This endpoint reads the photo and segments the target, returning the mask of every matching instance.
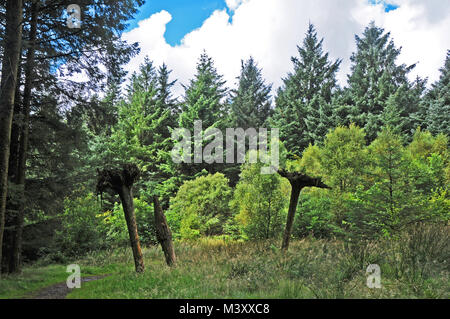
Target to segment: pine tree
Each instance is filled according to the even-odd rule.
[[[385,107],[381,116],[381,120],[384,126],[389,126],[397,133],[405,137],[407,141],[411,141],[414,133],[418,126],[421,126],[423,121],[420,114],[422,106],[421,105],[423,94],[425,90],[426,81],[418,77],[412,84],[405,84],[401,86],[387,99]]]
[[[164,154],[171,150],[171,129],[176,126],[177,106],[177,100],[172,98],[171,89],[176,81],[169,81],[170,71],[165,64],[156,70],[152,62],[147,57],[140,67],[139,72],[132,75],[131,82],[128,88],[128,97],[119,103],[119,120],[112,136],[113,153],[117,156],[119,161],[128,159],[135,160],[140,169],[144,172],[159,175],[160,171],[159,166],[166,162]]]
[[[438,82],[432,85],[432,88],[428,94],[425,103],[428,107],[426,117],[426,121],[428,126],[428,130],[434,134],[443,133],[450,137],[450,50],[448,51],[444,67],[440,69],[441,75]]]
[[[402,227],[420,219],[421,211],[421,199],[410,178],[410,172],[403,142],[403,137],[395,132],[388,126],[383,128],[379,135],[368,148],[368,155],[370,160],[368,174],[369,178],[366,182],[366,190],[358,189],[355,194],[354,209],[350,210],[349,221],[355,225],[355,230],[363,237],[369,237],[381,233],[386,236],[401,229]]]
[[[201,135],[205,138],[205,131],[210,128],[215,128],[221,130],[223,135],[225,128],[230,126],[230,109],[229,105],[225,100],[227,93],[223,76],[219,74],[214,66],[213,59],[203,52],[197,64],[197,72],[195,76],[185,88],[185,95],[184,100],[181,104],[181,111],[178,124],[180,128],[184,128],[190,131],[192,139],[191,155],[195,153],[194,142],[194,121],[202,120],[202,130]],[[193,177],[204,170],[212,174],[222,170],[224,164],[207,164],[203,162],[192,164],[181,163],[178,167],[179,172],[187,178]],[[210,142],[203,140],[203,147]],[[195,160],[193,156],[191,162],[194,163]]]
[[[190,84],[185,88],[185,96],[184,101],[181,105],[181,112],[178,126],[192,130],[194,126],[194,121],[198,120],[202,120],[203,124],[203,128],[213,127],[224,128],[224,119],[227,119],[229,114],[228,107],[223,100],[225,98],[227,90],[224,86],[225,82],[222,75],[218,74],[213,61],[204,51],[201,55],[196,68],[197,72],[194,78],[190,80]]]
[[[171,131],[176,127],[179,114],[179,104],[176,98],[172,98],[172,89],[176,82],[176,80],[170,82],[170,71],[165,63],[158,70],[156,78],[156,87],[157,89],[152,113],[149,117],[150,124],[149,129],[152,134],[152,138],[148,146],[151,150],[152,154],[152,160],[154,164],[153,174],[157,180],[163,179],[164,180],[169,177],[164,171],[161,166],[167,164],[169,153],[173,146],[173,142],[171,138]]]
[[[337,122],[334,116],[334,104],[325,101],[324,98],[317,94],[313,99],[308,106],[308,112],[305,121],[307,129],[307,134],[309,137],[311,143],[322,143],[325,137],[329,130],[335,127]]]
[[[309,144],[314,142],[314,139],[323,134],[324,128],[330,125],[324,118],[315,119],[317,112],[328,113],[329,107],[322,105],[332,102],[333,92],[336,86],[336,80],[335,76],[341,63],[340,59],[334,62],[329,61],[328,53],[323,53],[323,38],[319,41],[314,26],[310,24],[302,47],[298,46],[299,57],[292,57],[291,59],[294,65],[294,71],[285,78],[283,87],[279,89],[276,100],[276,107],[271,126],[280,128],[280,136],[286,147],[291,153],[299,155]],[[321,122],[320,128],[317,130],[317,122]]]
[[[416,66],[397,65],[396,60],[400,54],[401,50],[396,48],[393,42],[390,38],[390,32],[384,33],[384,29],[378,27],[372,22],[364,31],[362,37],[355,35],[357,50],[351,57],[352,66],[351,73],[348,78],[349,90],[348,94],[351,99],[350,106],[348,113],[348,120],[355,123],[365,129],[367,138],[369,142],[373,141],[377,136],[383,125],[383,115],[387,102],[391,95],[396,93],[399,88],[404,86],[410,90],[410,85],[407,78],[407,74]],[[403,97],[398,96],[397,101]],[[400,105],[397,109],[401,109]]]
[[[338,88],[335,93],[332,101],[333,105],[332,110],[333,108],[333,117],[335,126],[348,126],[352,123],[350,117],[353,108],[352,105],[352,99],[348,88]]]
[[[271,105],[271,98],[270,94],[272,86],[266,84],[262,76],[261,72],[252,56],[246,62],[242,61],[241,64],[241,73],[239,77],[239,84],[238,89],[232,91],[232,102],[231,106],[232,110],[232,117],[233,127],[240,127],[244,129],[251,128],[258,128],[263,127],[267,119],[271,114],[272,110]]]
[[[0,101],[0,196],[0,263],[2,259],[2,244],[5,222],[8,179],[8,169],[10,149],[11,133],[14,107],[14,103],[18,74],[18,66],[20,62],[20,58],[22,39],[22,18],[23,12],[22,1],[9,0],[6,4],[6,21],[2,67]]]
[[[117,122],[118,117],[117,110],[117,106],[120,100],[121,96],[119,83],[115,82],[111,82],[106,89],[105,95],[102,99],[98,94],[94,94],[89,101],[80,101],[66,113],[69,122],[71,126],[75,126],[82,127],[84,124],[90,132],[95,135],[98,136],[105,134],[109,136],[112,128]]]
[[[170,77],[171,71],[165,63],[158,69],[157,86],[158,84],[157,101],[158,105],[165,110],[170,111],[170,116],[171,120],[167,124],[171,127],[175,127],[178,121],[176,121],[180,111],[179,108],[179,104],[177,99],[173,98],[171,90],[177,81],[170,81]]]

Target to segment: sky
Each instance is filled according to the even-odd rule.
[[[402,53],[398,62],[408,64],[419,63],[410,76],[411,80],[418,76],[427,77],[430,84],[439,79],[439,69],[443,66],[447,51],[450,47],[450,0],[265,0],[147,0],[121,38],[130,42],[140,42],[141,53],[124,68],[131,72],[136,71],[147,55],[157,66],[166,63],[172,71],[172,79],[178,79],[174,94],[178,97],[184,93],[181,84],[187,84],[194,75],[196,63],[203,50],[212,57],[219,72],[224,75],[228,87],[235,87],[240,70],[241,60],[253,56],[260,67],[267,82],[273,84],[274,90],[282,84],[282,80],[292,69],[291,56],[297,56],[297,45],[301,45],[309,22],[314,24],[320,37],[324,39],[324,49],[334,61],[339,58],[343,59],[338,76],[340,85],[345,86],[350,67],[350,56],[355,50],[355,34],[361,34],[366,26],[373,20],[379,26],[390,32],[397,47],[402,47]]]

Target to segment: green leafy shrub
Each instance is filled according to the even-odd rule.
[[[55,247],[48,253],[52,256],[46,258],[52,258],[56,260],[64,260],[64,256],[71,257],[84,255],[89,252],[113,246],[129,246],[129,238],[128,231],[121,203],[115,203],[113,209],[110,211],[103,212],[100,203],[94,194],[90,193],[88,195],[74,199],[66,199],[65,204],[65,210],[62,216],[61,228],[55,232]],[[136,198],[134,200],[136,221],[141,244],[146,245],[151,245],[157,243],[156,238],[154,220],[153,205],[149,205],[143,200]]]
[[[113,245],[124,246],[129,244],[129,236],[123,209],[121,203],[115,203],[113,210],[99,215],[103,220],[103,232],[108,243]],[[155,229],[153,204],[149,205],[143,200],[135,197],[134,202],[136,221],[140,241],[142,245],[153,245],[157,243]]]
[[[211,236],[224,234],[224,226],[230,218],[229,202],[232,195],[232,191],[228,184],[228,180],[222,173],[217,173],[213,175],[202,176],[190,181],[185,182],[178,191],[176,196],[171,199],[169,211],[167,213],[167,219],[173,233],[177,237],[184,239],[190,239],[197,238],[201,236]]]
[[[87,252],[104,248],[105,242],[101,229],[100,220],[97,216],[101,211],[100,203],[93,193],[90,193],[85,196],[73,199],[66,199],[64,203],[64,212],[61,217],[62,221],[61,229],[55,232],[55,243],[57,248],[66,256],[78,256],[83,255]]]
[[[279,236],[282,232],[288,199],[288,187],[285,185],[283,192],[283,186],[284,182],[278,174],[261,174],[262,163],[255,164],[244,164],[240,178],[235,190],[233,199],[229,206],[236,212],[235,219],[243,234],[244,238],[251,239],[266,239]]]
[[[330,238],[339,233],[339,228],[336,226],[332,209],[333,207],[333,201],[326,191],[315,189],[310,189],[312,190],[302,192],[297,210],[293,231],[293,235],[299,238],[302,238],[311,235],[318,238]]]
[[[362,182],[364,169],[368,162],[365,137],[364,131],[360,128],[352,124],[348,127],[338,127],[332,131],[327,135],[320,153],[320,161],[324,179],[328,184],[342,192],[348,191],[352,191]]]

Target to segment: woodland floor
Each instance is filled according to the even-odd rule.
[[[224,242],[220,240],[205,240],[189,243],[175,242],[177,265],[172,268],[165,265],[164,256],[159,246],[143,248],[145,271],[140,274],[135,273],[133,257],[129,247],[114,248],[96,252],[59,264],[35,264],[24,267],[22,274],[5,276],[0,279],[0,298],[29,299],[219,299],[366,299],[414,299],[419,298],[450,299],[450,291],[448,247],[438,250],[439,255],[423,263],[410,262],[403,250],[396,247],[404,247],[389,241],[370,244],[360,248],[346,249],[340,241],[330,241],[308,238],[294,241],[286,254],[279,250],[279,241],[243,242]],[[65,267],[70,264],[80,265],[83,282],[80,289],[68,289],[66,285],[67,273]],[[380,264],[382,289],[368,289],[366,269],[369,264]]]

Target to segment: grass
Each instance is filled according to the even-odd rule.
[[[69,274],[66,271],[66,266],[60,265],[51,265],[43,267],[25,267],[21,274],[3,275],[0,281],[0,299],[17,298],[23,298],[28,296],[40,289],[54,284],[66,281]],[[82,276],[86,276],[98,274],[102,274],[102,270],[94,267],[87,267],[82,271]]]
[[[80,264],[82,275],[111,274],[104,279],[83,283],[81,289],[74,289],[66,298],[251,298],[440,298],[450,298],[448,251],[448,229],[442,233],[435,236],[428,250],[416,243],[417,239],[412,237],[396,240],[385,240],[348,247],[337,241],[316,240],[311,238],[293,241],[288,252],[284,253],[278,249],[278,242],[226,242],[215,239],[207,239],[192,243],[175,243],[178,264],[174,269],[166,266],[160,247],[150,247],[143,250],[146,269],[142,274],[135,274],[131,248],[114,249],[92,253],[74,263]],[[66,281],[65,266],[51,266],[39,268],[25,268],[23,275],[0,279],[0,298],[9,298],[21,296],[26,292],[57,282]],[[367,276],[365,272],[368,264],[380,264],[382,289],[369,289],[366,284]]]

